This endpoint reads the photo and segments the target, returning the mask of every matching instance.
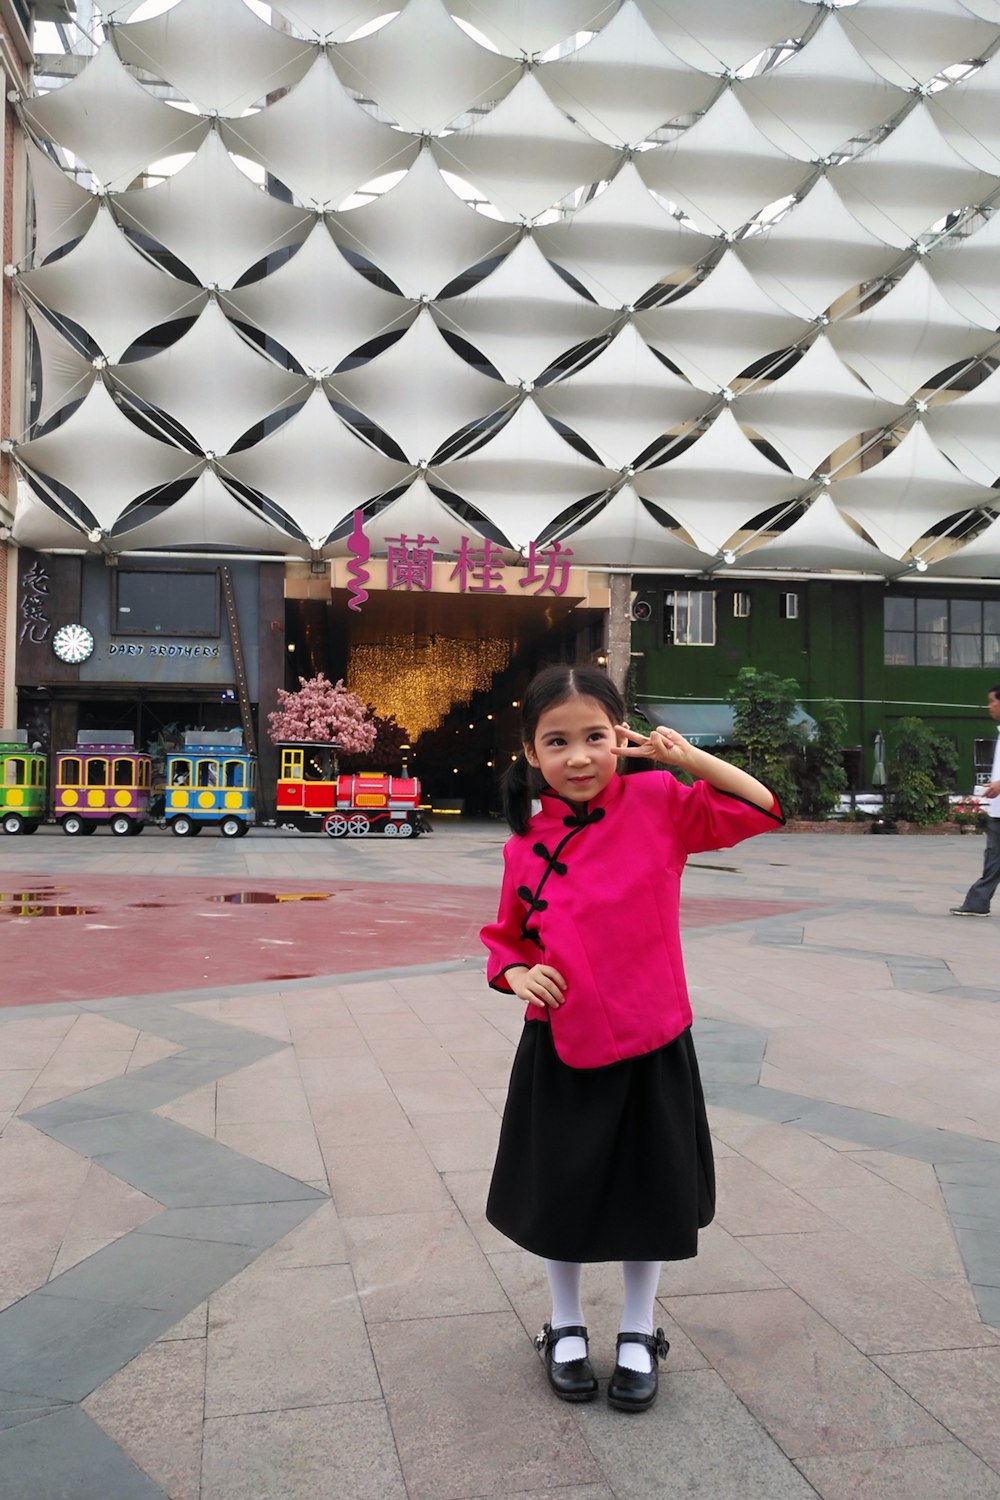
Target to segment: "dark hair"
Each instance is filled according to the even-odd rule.
[[[625,717],[625,705],[621,694],[605,673],[594,667],[559,664],[542,669],[530,682],[521,704],[520,735],[522,744],[532,744],[542,713],[573,697],[584,696],[593,698],[605,709],[612,723],[621,723]],[[528,762],[522,750],[501,778],[501,791],[504,816],[514,833],[523,834],[527,829],[533,797],[537,796],[543,784],[540,774]]]
[[[1000,683],[995,686],[988,689],[988,697],[991,693],[993,697],[1000,701]]]

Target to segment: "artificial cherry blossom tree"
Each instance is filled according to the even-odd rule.
[[[300,689],[295,692],[278,690],[279,709],[267,715],[269,736],[274,743],[293,741],[333,745],[350,753],[367,752],[374,746],[377,732],[369,711],[357,696],[347,690],[342,679],[333,684],[321,673],[310,679],[300,678]]]

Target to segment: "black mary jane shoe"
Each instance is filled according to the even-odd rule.
[[[661,1327],[652,1335],[634,1332],[619,1333],[616,1343],[616,1351],[623,1343],[633,1343],[645,1346],[651,1355],[652,1367],[648,1373],[638,1372],[616,1363],[608,1388],[609,1404],[619,1410],[630,1412],[646,1411],[656,1400],[658,1388],[658,1360],[665,1357],[670,1349]]]
[[[547,1378],[552,1389],[561,1400],[572,1402],[586,1402],[594,1399],[598,1390],[598,1383],[593,1371],[588,1354],[574,1360],[558,1362],[553,1359],[553,1349],[560,1339],[567,1337],[580,1337],[587,1341],[589,1336],[585,1326],[567,1326],[554,1329],[546,1322],[534,1342],[536,1347],[543,1356]]]

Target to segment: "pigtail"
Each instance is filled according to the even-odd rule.
[[[501,776],[501,794],[503,814],[514,834],[522,834],[526,832],[531,813],[531,800],[538,795],[541,785],[541,780],[537,772],[530,764],[522,750]]]

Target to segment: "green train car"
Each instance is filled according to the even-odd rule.
[[[46,754],[29,747],[26,730],[0,730],[0,828],[5,834],[34,833],[47,815],[48,763]]]

